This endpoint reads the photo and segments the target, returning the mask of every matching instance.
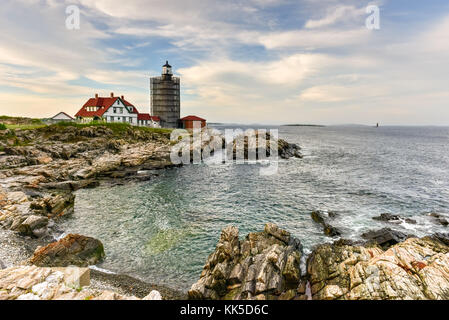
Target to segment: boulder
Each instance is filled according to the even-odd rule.
[[[376,217],[371,218],[374,220],[376,220],[391,223],[399,223],[397,224],[404,222],[411,224],[415,224],[417,223],[416,220],[408,218],[404,218],[398,215],[394,215],[389,213],[382,213],[382,214]]]
[[[152,290],[149,294],[142,299],[143,300],[162,300],[162,297],[158,290]]]
[[[9,268],[4,270],[0,270],[0,300],[139,300],[134,296],[123,295],[110,291],[101,289],[91,285],[89,273],[91,271],[87,268],[72,267],[68,268],[54,268],[30,266],[19,266]],[[159,296],[155,293],[151,296],[155,299]]]
[[[370,243],[373,243],[378,245],[385,249],[391,246],[401,242],[407,239],[408,235],[402,232],[394,230],[388,228],[384,228],[379,230],[366,232],[361,236]]]
[[[324,213],[320,211],[313,211],[311,214],[312,220],[322,225],[323,227],[323,231],[327,236],[332,237],[340,236],[341,235],[341,231],[328,223],[328,218],[333,218],[337,215],[334,213],[329,213],[326,218]]]
[[[48,196],[44,198],[39,198],[35,200],[30,204],[30,208],[36,212],[40,214],[45,215],[50,218],[55,218],[71,214],[73,211],[75,196],[70,192],[66,192],[68,193],[55,194]]]
[[[263,232],[248,234],[244,240],[239,241],[239,233],[237,228],[232,226],[223,229],[215,251],[209,257],[198,282],[192,285],[191,289],[188,293],[189,299],[221,299],[225,300],[252,299],[273,299],[288,298],[293,299],[297,293],[292,294],[291,290],[295,291],[300,281],[301,273],[299,264],[302,252],[302,247],[298,239],[292,238],[288,232],[279,228],[275,224],[267,223]]]
[[[34,265],[45,267],[61,267],[74,266],[85,267],[90,265],[94,265],[100,262],[105,256],[103,244],[98,240],[93,238],[75,234],[70,234],[58,241],[52,243],[42,248],[38,248],[29,262]]]
[[[449,224],[449,222],[442,214],[433,212],[431,213],[429,213],[428,216],[432,217],[434,222],[441,225],[446,226],[448,226]]]
[[[393,246],[385,251],[376,246],[368,246],[350,245],[340,242],[318,246],[312,253],[307,262],[308,279],[313,299],[367,300],[428,299],[449,299],[449,274],[446,269],[449,264],[449,246],[434,237],[426,237],[421,239],[415,238],[410,238],[399,244]]]
[[[43,216],[31,215],[25,219],[17,229],[18,232],[24,235],[41,237],[42,236],[47,233],[46,232],[46,228],[48,224],[49,220],[48,218]]]

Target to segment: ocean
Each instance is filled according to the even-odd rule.
[[[107,257],[98,267],[176,289],[187,290],[198,279],[208,255],[213,252],[222,229],[231,224],[239,227],[241,238],[250,232],[262,231],[266,222],[274,222],[302,241],[305,254],[309,254],[316,244],[338,240],[324,235],[321,226],[313,222],[310,215],[312,211],[334,212],[338,215],[331,223],[342,232],[342,238],[359,239],[362,232],[388,227],[418,236],[447,231],[447,227],[437,224],[433,218],[428,216],[428,212],[449,213],[449,127],[397,127],[329,126],[325,127],[267,127],[278,129],[280,138],[299,144],[304,155],[303,159],[280,160],[277,175],[261,176],[259,165],[227,164],[194,164],[162,171],[150,181],[76,191],[75,213],[60,224],[64,231],[78,233],[100,239],[104,244]],[[391,213],[414,219],[417,223],[389,224],[371,219],[382,213]]]

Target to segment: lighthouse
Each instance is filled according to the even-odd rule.
[[[161,76],[153,77],[150,78],[150,105],[151,115],[159,117],[161,126],[167,128],[175,128],[179,127],[180,111],[180,77],[174,77],[171,65],[167,61],[162,67],[162,71]]]

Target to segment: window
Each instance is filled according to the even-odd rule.
[[[120,121],[120,117],[118,117],[117,120]]]
[[[130,112],[132,113],[133,112],[133,108],[131,106],[130,108]]]
[[[116,109],[118,108],[114,107],[113,109],[113,113],[117,113],[117,110]]]
[[[119,108],[120,113],[123,114],[123,108]]]
[[[129,117],[129,123],[130,123],[134,122],[131,120],[133,120],[132,117]]]
[[[112,115],[110,118],[110,122],[114,122],[114,117]]]

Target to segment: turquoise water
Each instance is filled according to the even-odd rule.
[[[99,238],[105,245],[107,258],[99,267],[137,277],[147,281],[185,290],[198,279],[207,256],[213,251],[222,228],[229,224],[238,225],[241,237],[250,232],[262,230],[265,222],[272,221],[286,229],[301,240],[307,253],[318,243],[336,240],[323,235],[320,226],[311,221],[310,212],[314,210],[335,211],[338,215],[333,224],[343,231],[343,238],[357,238],[364,231],[385,227],[383,223],[371,219],[381,213],[388,212],[414,218],[419,224],[402,224],[389,227],[421,236],[436,231],[448,231],[444,227],[434,224],[426,213],[432,211],[449,213],[449,128],[382,127],[378,129],[367,127],[279,127],[279,135],[288,141],[300,144],[305,155],[304,159],[280,160],[278,175],[260,176],[258,166],[233,164],[215,165],[200,164],[162,171],[151,181],[76,191],[75,214],[63,222],[62,228],[67,232],[75,232]]]

